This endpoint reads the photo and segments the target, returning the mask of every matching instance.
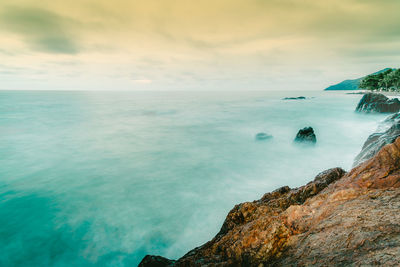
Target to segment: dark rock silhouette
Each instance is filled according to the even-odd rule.
[[[307,98],[303,96],[298,96],[300,97],[286,97],[281,100],[304,100]]]
[[[314,131],[312,127],[306,127],[302,129],[297,133],[297,134],[294,140],[296,142],[307,142],[316,143],[316,137]]]
[[[139,267],[145,266],[150,267],[155,267],[174,266],[172,265],[176,262],[174,260],[170,260],[166,258],[160,256],[146,255],[142,260],[138,266]]]
[[[397,98],[391,99],[382,94],[372,93],[367,93],[362,97],[356,108],[356,111],[361,112],[368,112],[366,113],[372,112],[389,113],[398,112],[400,109],[400,102]]]

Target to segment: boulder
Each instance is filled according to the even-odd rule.
[[[256,134],[255,139],[258,140],[267,140],[272,138],[273,136],[263,132]]]
[[[382,94],[372,93],[367,93],[362,97],[356,108],[356,111],[360,112],[364,112],[368,113],[372,112],[387,113],[392,113],[400,111],[400,102],[397,98],[391,99]]]
[[[164,267],[173,266],[175,262],[174,260],[170,260],[166,258],[160,256],[146,255],[139,264],[138,267]]]
[[[312,127],[306,127],[302,129],[297,133],[297,134],[294,140],[296,142],[307,142],[316,143],[316,137],[314,131]]]

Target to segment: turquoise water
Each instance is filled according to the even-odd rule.
[[[358,114],[353,111],[361,96],[318,92],[189,93],[177,92],[16,92],[2,91],[0,95],[0,247],[0,266],[135,266],[145,254],[158,254],[172,258],[176,258],[213,237],[218,231],[227,213],[235,204],[260,198],[265,193],[283,185],[299,186],[309,181],[320,171],[337,166],[349,169],[367,136],[374,131],[384,116]],[[306,126],[314,127],[318,141],[316,146],[295,145],[293,140],[298,130]],[[275,136],[270,141],[255,141],[254,136],[259,132],[266,132]],[[300,101],[281,101],[282,96],[313,96],[316,98]]]

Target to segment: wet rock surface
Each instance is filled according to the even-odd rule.
[[[392,126],[384,131],[372,134],[368,138],[364,144],[360,153],[356,157],[352,166],[356,166],[369,159],[373,157],[382,147],[386,145],[395,142],[396,138],[400,136],[400,127],[399,114],[396,114],[392,117],[387,119],[384,123],[390,123]]]
[[[297,134],[294,140],[296,142],[305,142],[316,143],[316,136],[312,127],[304,127],[306,128],[301,129]]]
[[[400,102],[397,98],[391,99],[382,94],[372,93],[366,93],[361,99],[356,108],[356,111],[361,112],[365,112],[369,113],[370,112],[391,113],[398,112],[400,109]]]

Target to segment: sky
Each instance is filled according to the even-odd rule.
[[[400,0],[187,0],[0,0],[0,89],[7,90],[202,90],[206,91],[227,90],[321,90],[330,85],[351,78],[357,78],[387,67],[400,68]]]

